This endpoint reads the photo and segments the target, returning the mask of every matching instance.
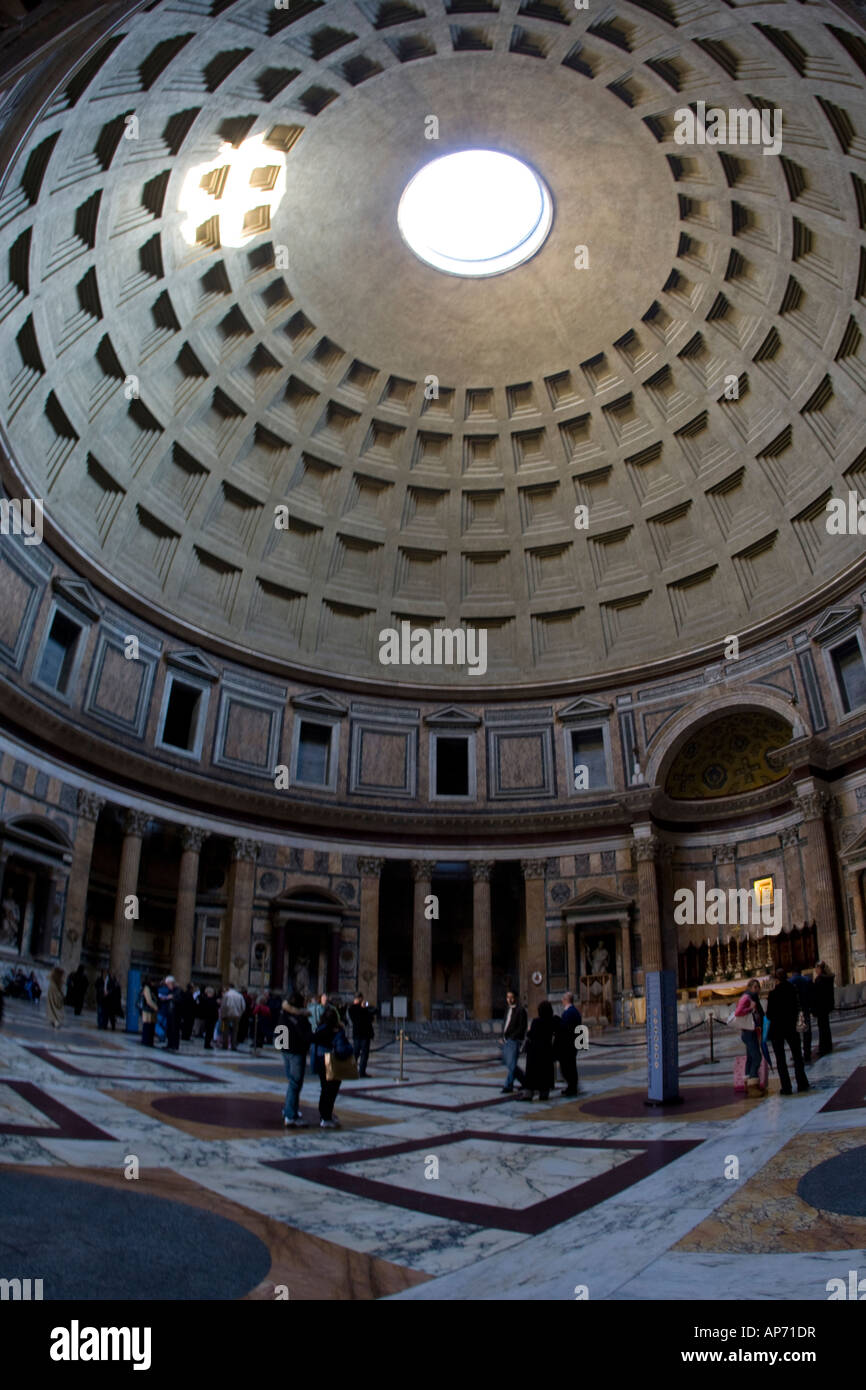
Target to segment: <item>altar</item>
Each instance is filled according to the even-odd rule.
[[[697,988],[697,1003],[701,1005],[718,1000],[724,1000],[733,1003],[743,994],[750,979],[757,979],[761,987],[761,993],[765,994],[774,981],[772,976],[758,976],[752,975],[747,979],[723,981],[702,985]]]

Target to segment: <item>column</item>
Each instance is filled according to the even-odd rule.
[[[476,1020],[490,1020],[492,1016],[492,951],[490,877],[493,867],[493,861],[474,861],[471,865],[473,880],[473,1013]]]
[[[436,861],[422,860],[412,860],[411,865],[414,882],[412,951],[412,1017],[414,1021],[429,1020],[431,1016],[432,986],[432,923],[425,915],[425,898],[431,894],[432,875]]]
[[[854,932],[851,939],[853,974],[854,983],[866,980],[866,913],[864,909],[862,886],[862,867],[846,868],[846,889],[852,903]]]
[[[255,865],[260,846],[255,840],[235,839],[232,846],[232,857],[229,873],[227,908],[221,939],[220,966],[223,984],[234,983],[239,989],[249,983],[249,962],[255,882]]]
[[[110,968],[124,995],[131,961],[134,918],[126,917],[125,904],[128,897],[137,894],[142,843],[149,817],[146,812],[131,810],[125,815],[124,834],[116,896],[113,928],[110,952]]]
[[[182,989],[191,981],[196,902],[200,852],[209,833],[197,827],[184,826],[182,832],[182,851],[180,863],[173,937],[171,972]]]
[[[806,831],[805,856],[807,869],[806,882],[807,901],[806,908],[807,919],[816,921],[819,954],[841,984],[842,959],[834,897],[831,863],[825,817],[831,798],[811,784],[800,784],[804,788],[797,799]]]
[[[622,955],[623,986],[625,995],[630,998],[634,990],[632,955],[630,935],[630,918],[627,914],[622,918],[620,935]]]
[[[716,869],[716,886],[726,894],[726,903],[730,902],[729,890],[736,888],[736,847],[730,843],[714,848],[713,853]],[[732,937],[738,942],[742,936],[743,940],[750,929],[751,911],[741,933],[735,929],[735,924],[729,920],[726,909],[725,916],[725,923],[717,928],[717,934],[722,941],[724,961],[732,965],[736,958],[736,978],[740,978],[739,961],[739,945],[732,947]],[[698,942],[702,936],[712,936],[712,931],[707,928],[698,933]]]
[[[659,841],[649,827],[635,826],[632,847],[637,866],[639,918],[642,945],[644,974],[663,969],[656,861]]]
[[[673,916],[673,861],[674,846],[668,842],[661,841],[659,845],[659,872],[660,884],[662,947],[664,967],[675,971],[679,979],[679,949],[678,928]],[[627,934],[627,923],[623,933]]]
[[[380,875],[385,862],[383,858],[359,857],[358,864],[361,877],[360,890],[359,956],[358,973],[359,988],[373,1006],[378,1002],[378,953]]]
[[[784,914],[785,924],[789,926],[805,924],[806,919],[806,910],[803,893],[803,884],[800,854],[799,826],[792,826],[781,831],[779,835],[782,852],[784,871]]]
[[[78,820],[72,856],[72,861],[67,892],[61,946],[61,964],[67,974],[75,970],[79,964],[86,922],[86,907],[92,854],[98,817],[105,803],[103,799],[88,791],[78,790]]]
[[[544,885],[545,859],[527,859],[520,862],[525,884],[525,979],[521,977],[521,986],[525,987],[527,1003],[530,1019],[535,1016],[538,1004],[547,994],[546,930]],[[540,984],[533,981],[533,974],[541,976]]]
[[[39,954],[46,957],[51,955],[51,944],[55,934],[54,926],[57,913],[57,900],[58,894],[61,889],[64,876],[59,868],[54,868],[48,871],[47,878],[45,917],[41,935]]]

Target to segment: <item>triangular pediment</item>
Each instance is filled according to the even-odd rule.
[[[603,888],[588,888],[569,901],[561,905],[561,911],[569,913],[582,913],[591,914],[609,912],[621,913],[631,909],[633,905],[633,899]]]
[[[859,605],[850,605],[831,608],[825,613],[809,634],[809,639],[823,645],[848,629],[856,626],[859,621],[861,610]]]
[[[178,668],[211,682],[218,681],[220,674],[219,669],[200,653],[193,649],[179,649],[166,653],[165,658],[166,664]]]
[[[425,717],[424,722],[429,725],[470,728],[479,726],[482,719],[455,705],[448,705]]]
[[[347,712],[347,706],[326,692],[322,691],[315,691],[294,696],[290,699],[293,707],[328,715],[343,717]]]
[[[559,711],[557,717],[561,722],[565,722],[589,719],[608,718],[611,711],[611,704],[589,697],[579,697],[569,703]]]
[[[866,857],[866,827],[840,852],[840,858],[844,861],[851,859],[857,859]]]
[[[101,614],[101,607],[93,590],[87,582],[81,579],[55,576],[51,583],[55,592],[76,608],[92,621],[97,620]]]

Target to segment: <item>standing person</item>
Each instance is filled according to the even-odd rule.
[[[525,1084],[525,1077],[518,1065],[520,1050],[527,1033],[527,1011],[522,1005],[518,1004],[516,994],[509,990],[506,995],[506,1011],[500,1043],[503,1049],[503,1062],[507,1070],[506,1081],[501,1093],[508,1094],[513,1092],[515,1077],[520,1088]]]
[[[578,1081],[577,1058],[575,1046],[575,1031],[582,1021],[581,1013],[575,1005],[574,994],[569,991],[562,996],[563,1011],[560,1020],[560,1028],[558,1036],[559,1050],[558,1058],[563,1078],[566,1084],[561,1094],[567,1097],[575,1097],[578,1093]]]
[[[186,1042],[191,1039],[196,1010],[195,998],[191,982],[182,993],[179,1005],[180,1027],[181,1038]]]
[[[122,1017],[123,1013],[120,984],[113,975],[109,974],[106,996],[107,1002],[107,1018],[112,1030],[115,1031],[117,1018]]]
[[[201,1003],[204,991],[200,985],[193,985],[194,1015],[194,1019],[191,1037],[195,1040],[203,1034],[203,1022],[201,1012]]]
[[[84,1000],[86,996],[88,984],[86,972],[81,962],[70,975],[67,988],[67,1002],[72,1005],[76,1017],[81,1016]]]
[[[228,988],[223,995],[219,1012],[222,1046],[224,1050],[237,1050],[237,1039],[239,1022],[246,1008],[246,1002],[243,995],[230,983]]]
[[[304,996],[296,992],[281,1004],[280,1024],[286,1026],[288,1034],[288,1047],[281,1049],[287,1082],[287,1090],[283,1110],[284,1127],[308,1128],[301,1114],[299,1100],[306,1067],[306,1056],[312,1036],[309,1013],[304,1007]]]
[[[203,1028],[204,1050],[213,1050],[213,1036],[219,1013],[219,1008],[213,987],[207,986],[202,992],[200,999],[199,1006]]]
[[[182,997],[182,990],[177,986],[174,975],[168,975],[159,989],[159,1012],[163,1015],[166,1037],[166,1050],[175,1052],[179,1051],[181,1017],[180,1012]]]
[[[734,1010],[734,1018],[740,1021],[741,1037],[746,1049],[746,1095],[766,1095],[766,1088],[760,1084],[759,1072],[762,1055],[761,1042],[763,1026],[764,1011],[760,1001],[760,983],[753,978],[748,983]]]
[[[329,1002],[329,997],[327,993],[322,993],[317,1001],[313,1000],[309,1006],[310,1021],[312,1030],[314,1035]],[[310,1066],[312,1071],[318,1074],[319,1048],[314,1042],[310,1050]]]
[[[818,1025],[818,1054],[822,1057],[834,1051],[829,1019],[835,1005],[834,975],[822,960],[815,965],[813,978],[814,988],[814,1004],[813,1009]]]
[[[320,1128],[339,1128],[339,1122],[334,1115],[334,1104],[341,1085],[341,1080],[327,1080],[325,1054],[332,1051],[335,1036],[341,1030],[343,1025],[336,1008],[332,1003],[326,1001],[313,1037],[317,1050],[317,1071],[320,1081],[319,1113],[320,1117]]]
[[[143,1046],[153,1047],[154,1041],[155,1026],[158,1008],[157,1002],[154,998],[152,990],[152,982],[148,976],[143,981],[138,1003],[141,1020],[141,1042]]]
[[[46,1005],[46,1015],[52,1027],[56,1029],[61,1027],[63,1021],[64,1005],[63,982],[65,973],[59,966],[53,968],[50,974]]]
[[[786,969],[780,967],[775,972],[776,984],[769,995],[767,1005],[767,1015],[769,1022],[769,1040],[773,1046],[779,1073],[781,1095],[792,1095],[791,1082],[785,1055],[785,1043],[789,1046],[793,1059],[798,1092],[804,1092],[810,1088],[804,1067],[799,1034],[795,1028],[799,1012],[799,1000],[795,988],[788,982]]]
[[[238,991],[243,1001],[244,1007],[239,1019],[236,1042],[239,1047],[247,1038],[251,1031],[252,1023],[254,1002],[247,988],[245,988]]]
[[[271,1012],[268,992],[261,992],[258,997],[253,1010],[253,1045],[254,1049],[260,1046],[264,1046],[268,1039],[269,1032],[272,1036],[271,1021]]]
[[[374,1036],[373,1021],[375,1010],[366,1002],[363,994],[359,992],[348,1010],[353,1032],[353,1050],[360,1078],[366,1078],[371,1043]]]
[[[555,1055],[556,1021],[552,1006],[548,1000],[541,1000],[538,1006],[537,1017],[532,1021],[527,1034],[527,1056],[525,1090],[520,1099],[532,1100],[537,1090],[541,1100],[547,1100],[555,1082]]]
[[[107,969],[101,971],[96,983],[97,1019],[98,1030],[106,1031],[108,1024],[108,1007],[113,977]]]
[[[798,969],[791,975],[790,980],[798,995],[799,1006],[805,1026],[801,1031],[801,1040],[805,1065],[811,1064],[812,1058],[812,1015],[814,1011],[815,993],[813,982]]]

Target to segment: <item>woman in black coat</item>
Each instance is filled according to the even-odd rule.
[[[536,1018],[532,1021],[527,1035],[526,1052],[525,1085],[520,1100],[533,1100],[537,1090],[541,1100],[547,1100],[555,1082],[555,1047],[557,1022],[550,1001],[542,1000],[539,1004]]]

